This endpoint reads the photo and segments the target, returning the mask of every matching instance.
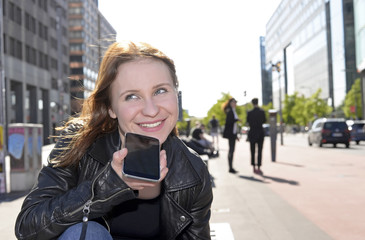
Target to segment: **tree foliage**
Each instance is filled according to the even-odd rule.
[[[332,108],[328,105],[326,100],[320,98],[321,89],[319,89],[310,97],[306,99],[303,95],[299,96],[298,92],[296,92],[292,95],[286,95],[284,102],[283,113],[283,119],[285,123],[289,125],[292,124],[297,124],[301,126],[305,126],[309,123],[320,117],[326,117],[332,112]]]
[[[362,117],[362,112],[361,91],[361,83],[360,78],[356,79],[350,90],[346,95],[344,104],[343,111],[346,117],[349,118],[357,119]]]
[[[306,126],[311,122],[313,122],[316,118],[329,116],[333,110],[327,103],[325,99],[320,98],[321,89],[318,89],[313,95],[307,98],[297,92],[292,95],[286,95],[283,104],[282,111],[284,123],[288,125],[295,125]],[[183,121],[178,123],[179,130],[182,134],[194,127],[197,121],[201,122],[207,126],[207,131],[209,131],[209,122],[214,114],[222,129],[225,123],[226,116],[223,109],[224,104],[232,97],[229,93],[222,93],[222,97],[209,109],[205,118],[201,119],[190,117],[184,109],[183,114]],[[251,102],[245,103],[239,103],[238,101],[236,109],[238,117],[243,121],[239,123],[239,126],[246,125],[247,112],[254,108]],[[265,112],[267,121],[269,119],[269,110],[274,108],[271,102],[267,105],[261,106]],[[358,115],[361,116],[361,104],[357,102]],[[358,91],[359,87],[354,87],[354,92]],[[360,95],[356,95],[356,98],[360,100]],[[351,99],[351,94],[345,98]],[[278,122],[280,121],[278,112]],[[351,105],[350,99],[348,105]],[[353,96],[352,94],[352,99],[356,99]]]

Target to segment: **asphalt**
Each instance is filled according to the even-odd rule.
[[[341,160],[336,161],[336,165],[330,164],[324,160],[330,158],[326,154],[335,157],[343,158],[341,151],[336,153],[317,148],[309,148],[306,144],[305,135],[298,134],[296,135],[285,135],[284,145],[280,146],[280,139],[278,139],[276,147],[277,153],[276,162],[271,161],[270,138],[265,139],[263,155],[263,175],[254,174],[249,162],[249,145],[243,138],[237,143],[234,159],[234,166],[239,172],[235,174],[228,173],[227,153],[228,147],[227,139],[219,139],[220,157],[208,160],[208,167],[212,177],[214,199],[212,207],[211,228],[212,239],[227,240],[233,239],[278,240],[308,239],[321,240],[339,239],[354,240],[362,239],[365,234],[364,211],[365,195],[364,191],[365,179],[363,172],[365,165],[361,155],[352,155],[346,163]],[[16,239],[14,235],[14,224],[26,192],[18,192],[0,195],[0,239]],[[347,184],[357,184],[362,191],[354,189],[349,191]],[[43,157],[47,156],[51,146],[45,146]],[[346,198],[342,195],[351,196],[351,202]],[[326,166],[332,167],[330,172]],[[338,174],[332,169],[338,169]],[[347,209],[344,215],[342,209]],[[349,165],[348,161],[355,162]],[[319,162],[319,158],[325,161]],[[342,177],[337,179],[340,173]],[[340,200],[332,201],[336,198]],[[342,207],[346,204],[346,208]]]

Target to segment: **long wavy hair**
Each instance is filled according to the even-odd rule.
[[[174,85],[177,91],[178,85],[178,81],[174,62],[163,53],[150,45],[145,43],[121,42],[117,42],[110,45],[105,53],[101,63],[95,89],[83,104],[82,110],[79,116],[69,119],[67,123],[57,130],[64,130],[61,136],[68,144],[57,150],[62,153],[50,161],[56,166],[63,166],[76,165],[88,149],[96,139],[104,134],[117,130],[118,126],[117,119],[112,119],[109,115],[108,111],[111,107],[111,85],[115,79],[118,72],[118,67],[122,64],[142,59],[155,59],[163,62],[168,68]],[[169,135],[177,135],[177,127],[175,127]],[[74,131],[65,131],[71,128],[77,129]]]
[[[222,104],[222,108],[226,115],[229,111],[233,110],[232,109],[231,103],[234,101],[236,101],[235,98],[231,97],[231,98]]]

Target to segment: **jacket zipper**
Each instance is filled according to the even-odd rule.
[[[76,211],[71,212],[71,216],[72,215],[82,210],[84,214],[83,219],[84,222],[87,222],[90,211],[90,207],[95,203],[101,202],[105,202],[109,200],[115,196],[125,191],[133,190],[131,188],[127,188],[114,194],[108,198],[104,200],[98,200],[93,202],[92,200],[94,197],[94,187],[96,179],[105,171],[107,167],[105,167],[105,169],[101,172],[99,174],[92,183],[91,187],[92,189],[92,195],[90,199],[85,203],[85,205],[75,210]],[[106,164],[108,165],[111,163],[109,162]]]

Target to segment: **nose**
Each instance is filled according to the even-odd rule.
[[[144,106],[142,112],[144,115],[152,117],[156,116],[158,114],[159,108],[157,104],[153,98],[149,98],[144,100]]]

